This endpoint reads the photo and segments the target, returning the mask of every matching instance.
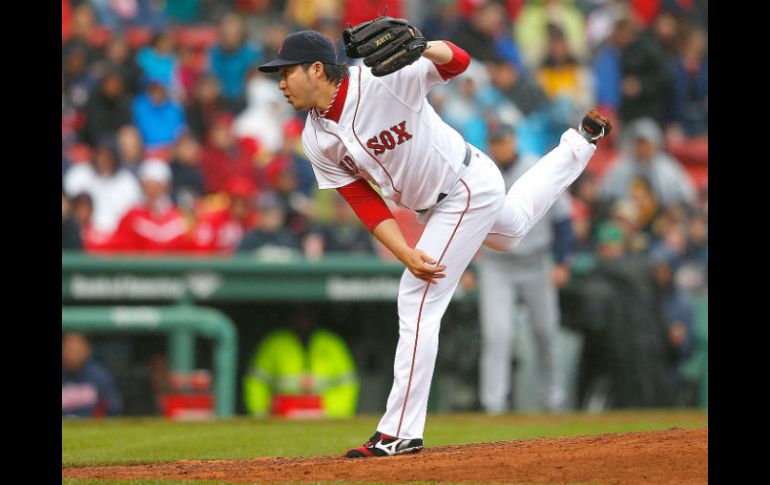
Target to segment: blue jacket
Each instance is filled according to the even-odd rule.
[[[260,62],[262,56],[261,51],[247,43],[243,43],[236,51],[228,52],[223,49],[220,44],[214,45],[210,52],[210,68],[220,82],[222,97],[230,99],[243,97],[246,80],[246,76],[250,68]]]
[[[151,147],[173,143],[186,127],[183,109],[171,100],[166,100],[162,105],[154,105],[146,93],[141,93],[135,98],[132,106],[134,121],[142,136],[146,146]]]

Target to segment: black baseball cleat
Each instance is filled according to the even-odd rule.
[[[579,126],[579,131],[587,141],[594,144],[603,137],[608,135],[612,131],[612,126],[609,120],[603,116],[595,109],[591,109],[583,118]]]
[[[391,456],[404,454],[417,453],[423,449],[423,439],[402,439],[376,432],[365,444],[360,447],[351,449],[346,452],[344,457],[349,458],[359,458],[372,457]]]

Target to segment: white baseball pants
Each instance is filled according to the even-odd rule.
[[[463,273],[482,244],[500,251],[512,250],[551,206],[556,199],[582,172],[596,149],[595,145],[588,143],[575,129],[569,129],[561,137],[560,144],[520,177],[506,194],[503,178],[495,163],[473,146],[470,165],[465,175],[446,198],[433,210],[417,246],[446,267],[446,276],[433,285],[415,277],[406,269],[402,275],[398,299],[399,335],[394,364],[394,382],[387,401],[386,410],[377,427],[378,432],[406,439],[423,438],[429,393],[438,349],[438,338],[441,320]]]

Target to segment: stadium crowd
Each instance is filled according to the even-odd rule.
[[[422,2],[399,0],[165,0],[62,0],[62,249],[99,253],[119,252],[217,254],[243,253],[268,258],[318,257],[333,252],[388,255],[334,191],[318,191],[311,166],[303,154],[300,139],[306,113],[295,113],[282,97],[275,77],[259,73],[254,67],[274,56],[283,37],[294,30],[315,29],[335,40],[340,58],[352,65],[359,61],[345,57],[340,30],[383,14],[411,19],[429,39],[450,39],[474,58],[467,72],[430,93],[430,101],[441,117],[481,150],[488,150],[488,134],[504,124],[515,128],[518,151],[540,157],[558,143],[559,135],[593,105],[613,120],[615,130],[597,152],[585,172],[571,188],[574,243],[569,260],[573,283],[600,274],[608,261],[646,261],[660,290],[673,359],[686,359],[693,350],[694,296],[708,287],[708,40],[706,0],[438,0]],[[421,230],[413,215],[391,208],[413,243]]]

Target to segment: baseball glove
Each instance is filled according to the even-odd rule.
[[[411,25],[404,19],[397,19],[389,17],[380,17],[343,30],[343,38],[347,55],[353,58],[364,58],[364,64],[372,68],[372,73],[376,76],[384,76],[392,73],[416,61],[427,47],[427,42],[419,29]]]

